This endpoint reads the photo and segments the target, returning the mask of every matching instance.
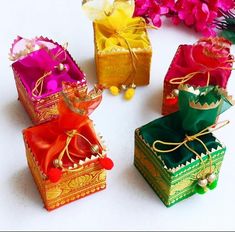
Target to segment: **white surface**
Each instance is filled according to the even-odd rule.
[[[39,35],[47,36],[61,43],[68,41],[71,54],[78,60],[81,67],[87,74],[87,78],[91,83],[95,83],[95,68],[93,60],[93,32],[91,23],[81,11],[79,0],[42,0],[38,1],[24,0],[9,0],[2,2],[0,10],[0,31],[1,35],[0,50],[0,70],[1,74],[0,95],[0,121],[1,125],[0,140],[1,147],[0,166],[0,229],[8,230],[12,229],[31,230],[152,230],[235,230],[234,212],[235,204],[234,194],[235,190],[235,175],[234,136],[235,114],[234,107],[225,113],[222,118],[231,120],[231,124],[215,133],[228,146],[217,189],[202,196],[196,195],[169,208],[165,207],[133,165],[134,129],[160,116],[162,89],[164,76],[179,44],[195,42],[200,36],[189,29],[181,27],[174,28],[170,23],[165,23],[159,31],[150,31],[150,36],[153,48],[153,57],[151,77],[151,84],[147,87],[138,88],[135,98],[130,102],[125,102],[121,97],[113,97],[106,92],[102,104],[91,117],[95,122],[97,130],[102,133],[110,150],[109,155],[115,161],[115,168],[108,175],[108,186],[106,190],[74,202],[49,213],[44,208],[37,190],[27,166],[21,130],[31,125],[27,115],[17,100],[17,94],[8,56],[10,46],[14,38],[19,35],[29,38]],[[235,86],[235,73],[233,73],[229,85],[229,89],[234,92]]]

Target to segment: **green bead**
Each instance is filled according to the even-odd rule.
[[[198,185],[196,185],[195,188],[195,192],[199,194],[205,194],[207,192],[207,188],[204,188]]]
[[[211,190],[215,189],[217,186],[218,180],[213,181],[212,183],[208,184],[208,188]]]

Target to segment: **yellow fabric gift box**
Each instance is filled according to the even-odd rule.
[[[95,19],[93,24],[95,39],[95,56],[97,76],[99,83],[107,87],[114,86],[128,85],[132,84],[139,85],[145,85],[149,84],[150,69],[152,53],[151,45],[146,30],[146,24],[143,18],[137,17],[132,19],[133,9],[128,2],[115,1],[113,5],[108,12],[104,10],[104,16],[98,19]]]

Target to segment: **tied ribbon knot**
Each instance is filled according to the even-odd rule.
[[[132,16],[134,11],[134,1],[129,1],[115,0],[113,4],[103,4],[100,10],[98,10],[90,5],[88,0],[83,2],[83,8],[90,18],[94,21],[97,26],[98,30],[96,36],[97,43],[100,50],[111,50],[115,47],[119,47],[127,49],[129,53],[131,61],[132,69],[126,80],[122,83],[125,84],[134,83],[138,58],[137,55],[133,49],[136,48],[148,48],[150,45],[146,35],[145,34],[145,30],[148,28],[157,28],[153,26],[147,26],[143,18],[137,17],[133,18]]]
[[[62,170],[64,169],[61,161],[62,161],[63,158],[65,154],[66,154],[70,161],[74,163],[75,162],[70,155],[69,150],[69,145],[74,136],[79,135],[80,135],[77,130],[70,130],[72,131],[67,131],[66,133],[67,137],[64,149],[61,151],[58,157],[59,165],[62,169]]]
[[[196,138],[194,136],[190,136],[186,135],[185,138],[186,136],[185,141],[188,142],[192,141]]]
[[[231,44],[225,39],[220,38],[222,37],[217,37],[213,38],[209,38],[201,39],[196,43],[195,48],[200,50],[200,46],[203,47],[203,54],[209,59],[206,63],[210,62],[210,59],[222,59],[223,60],[216,60],[216,66],[212,67],[208,66],[204,64],[205,69],[203,70],[195,71],[187,74],[186,76],[173,78],[170,81],[171,84],[183,84],[187,82],[191,79],[196,75],[199,74],[203,74],[207,73],[207,87],[210,83],[210,73],[211,71],[215,71],[220,69],[225,70],[235,70],[231,67],[227,67],[226,65],[221,67],[221,61],[224,65],[224,63],[232,63],[234,62],[233,57],[230,53],[230,48]],[[226,56],[224,53],[224,49],[226,49]],[[199,59],[199,64],[203,65],[203,64],[202,62],[201,64]],[[205,63],[205,57],[204,59],[204,63]],[[232,57],[232,60],[229,58]],[[198,45],[199,47],[197,48]]]
[[[97,154],[101,159],[105,158],[103,154],[99,152],[99,147],[98,145],[94,145],[83,135],[79,133],[78,132],[75,128],[74,130],[66,131],[65,133],[67,136],[64,148],[62,150],[58,156],[58,158],[54,160],[54,165],[57,167],[59,167],[63,170],[61,171],[75,172],[80,170],[84,168],[83,167],[82,165],[78,165],[75,160],[71,157],[69,150],[69,146],[72,140],[75,136],[78,136],[82,138],[90,145],[91,151],[93,154]],[[74,167],[72,168],[67,168],[63,166],[63,162],[62,161],[65,154],[66,154],[68,159],[74,164]]]
[[[167,142],[159,140],[154,141],[152,147],[155,152],[163,153],[167,153],[172,152],[176,150],[182,146],[184,146],[190,151],[196,155],[196,157],[198,157],[203,164],[205,170],[205,164],[201,156],[186,143],[196,140],[203,146],[205,150],[207,155],[209,155],[210,161],[210,170],[212,173],[212,159],[210,153],[210,152],[205,144],[199,137],[205,135],[209,134],[225,126],[231,121],[227,120],[224,120],[226,121],[219,122],[207,127],[199,132],[193,135],[189,136],[190,135],[185,135],[185,139],[181,142]],[[162,150],[157,148],[156,146],[157,144],[161,144],[165,145],[174,146],[172,149],[168,149]]]

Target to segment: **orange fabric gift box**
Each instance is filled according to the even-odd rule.
[[[70,202],[106,188],[106,169],[111,169],[113,165],[111,160],[106,157],[106,150],[99,137],[96,133],[94,129],[93,123],[88,116],[99,104],[101,100],[100,90],[96,89],[89,93],[89,97],[76,99],[71,101],[71,96],[67,97],[66,102],[60,102],[58,107],[60,114],[58,119],[36,126],[31,127],[23,131],[28,164],[47,210],[52,210]]]

